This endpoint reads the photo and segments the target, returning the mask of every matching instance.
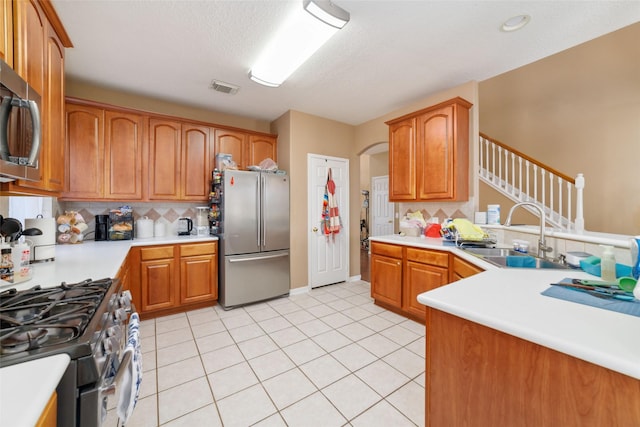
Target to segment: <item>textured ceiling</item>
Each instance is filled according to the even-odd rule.
[[[350,12],[352,20],[279,88],[263,87],[249,80],[248,71],[269,38],[293,8],[301,7],[302,1],[97,0],[53,0],[54,5],[74,45],[67,53],[66,71],[68,76],[110,87],[207,109],[264,120],[273,120],[291,109],[356,125],[370,120],[434,93],[473,80],[481,81],[626,26],[640,21],[640,0],[572,1],[445,1],[335,0],[336,4]],[[524,13],[531,15],[531,22],[521,31],[506,33],[499,31],[501,23],[512,16]],[[236,96],[219,93],[208,88],[213,78],[241,87]]]

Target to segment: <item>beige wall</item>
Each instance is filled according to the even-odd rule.
[[[480,131],[570,176],[583,173],[585,177],[585,226],[586,230],[624,234],[640,234],[640,72],[640,22],[633,25],[512,71],[479,83],[480,103]],[[490,203],[494,198],[484,187],[480,195],[480,207]]]
[[[270,125],[268,121],[261,120],[217,112],[200,108],[178,104],[145,96],[119,91],[80,81],[68,77],[65,82],[65,95],[70,96],[145,111],[185,118],[216,124],[229,126],[261,132],[270,132]]]
[[[272,123],[272,130],[279,135],[278,143],[287,147],[290,163],[288,170],[291,180],[291,206],[290,210],[291,220],[291,288],[305,287],[308,283],[308,237],[311,232],[308,227],[307,190],[307,153],[344,158],[349,159],[350,192],[349,190],[350,205],[349,216],[350,276],[359,274],[359,205],[359,158],[353,149],[354,127],[343,123],[295,111],[290,111]]]

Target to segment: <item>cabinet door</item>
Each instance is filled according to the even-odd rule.
[[[142,200],[142,141],[143,117],[135,114],[113,111],[105,111],[105,144],[104,153],[105,158],[104,169],[105,173],[104,194],[104,199],[131,200]]]
[[[178,200],[180,197],[180,165],[181,143],[181,126],[180,122],[169,121],[151,118],[149,126],[149,158],[148,163],[149,173],[148,177],[149,199],[172,200]]]
[[[162,259],[146,261],[141,261],[141,282],[142,304],[141,311],[144,313],[162,309],[171,308],[175,306],[177,301],[176,294],[177,289],[176,280],[175,261],[173,257],[168,259]]]
[[[14,69],[33,87],[36,92],[42,96],[44,95],[44,47],[46,18],[43,12],[34,0],[26,0],[13,2],[15,8],[14,13],[15,30],[17,39],[14,42],[16,49],[14,55]]]
[[[181,257],[180,277],[180,301],[182,304],[217,300],[217,257],[214,255],[198,255],[200,256]]]
[[[418,139],[419,143],[417,147],[418,180],[418,198],[422,200],[445,199],[453,199],[453,170],[455,165],[453,131],[453,106],[448,106],[418,117]]]
[[[411,118],[389,125],[389,197],[391,201],[416,200],[416,144],[415,119]]]
[[[64,71],[65,59],[64,47],[51,25],[47,25],[47,35],[45,45],[45,52],[46,64],[45,73],[46,79],[44,83],[45,89],[43,100],[43,115],[42,119],[43,139],[43,154],[41,154],[41,161],[44,168],[43,175],[43,183],[46,190],[60,194],[64,188],[65,173],[64,164],[61,160],[65,157],[65,124]]]
[[[12,0],[2,0],[2,4],[0,6],[0,58],[6,62],[11,67],[13,67],[13,15]]]
[[[402,260],[397,258],[392,258],[385,256],[373,254],[371,257],[371,294],[374,299],[388,304],[398,308],[402,308]]]
[[[232,159],[237,165],[239,169],[244,169],[248,166],[247,151],[248,137],[246,133],[235,131],[219,129],[215,129],[215,154],[223,153],[232,155]]]
[[[275,137],[271,137],[255,135],[250,135],[249,142],[248,166],[253,165],[259,165],[261,161],[270,158],[277,163],[277,140]]]
[[[203,201],[208,199],[211,176],[211,165],[209,151],[210,144],[209,137],[209,127],[196,125],[187,123],[182,123],[182,139],[181,200],[190,200]]]
[[[459,280],[463,278],[469,277],[484,271],[483,269],[472,264],[456,256],[453,259],[453,263],[451,271],[451,282]]]
[[[104,113],[102,109],[83,105],[67,104],[66,109],[66,125],[67,133],[66,140],[65,163],[67,173],[65,179],[65,191],[63,195],[66,198],[102,198],[103,194],[104,170]]]
[[[422,293],[431,290],[448,283],[448,269],[411,261],[407,261],[404,282],[403,309],[410,313],[420,317],[423,321],[426,316],[426,307],[417,301],[417,296]]]

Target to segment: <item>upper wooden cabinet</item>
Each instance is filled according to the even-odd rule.
[[[30,181],[20,180],[2,184],[1,189],[4,194],[34,194],[52,196],[59,196],[64,187],[65,173],[63,158],[65,151],[64,67],[65,47],[73,47],[50,1],[32,0],[12,1],[4,0],[0,9],[0,55],[35,90],[41,95],[40,109],[41,113],[41,130],[42,140],[39,164],[40,181]]]
[[[391,201],[464,201],[468,199],[469,189],[469,110],[473,104],[459,97],[387,122],[389,126],[389,168],[390,182],[389,197]]]
[[[204,200],[208,197],[210,181],[209,142],[209,127],[190,123],[151,118],[149,122],[149,131],[148,186],[149,190],[148,199],[153,200]]]
[[[64,195],[64,199],[87,199],[142,200],[142,139],[144,121],[142,116],[126,112],[106,110],[100,107],[73,103],[66,103],[66,117],[67,135],[65,161],[67,173]]]
[[[223,153],[232,155],[232,159],[237,165],[239,169],[246,169],[248,166],[257,165],[264,159],[270,158],[277,162],[277,141],[275,137],[271,136],[250,134],[238,131],[221,129],[215,129],[215,154]]]
[[[13,68],[13,15],[12,0],[2,0],[2,3],[0,7],[0,58]]]

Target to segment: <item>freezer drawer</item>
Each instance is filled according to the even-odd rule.
[[[290,276],[289,271],[290,263],[289,250],[225,256],[224,262],[221,266],[219,286],[219,303],[226,309],[236,306],[260,301],[288,294],[290,289]]]

